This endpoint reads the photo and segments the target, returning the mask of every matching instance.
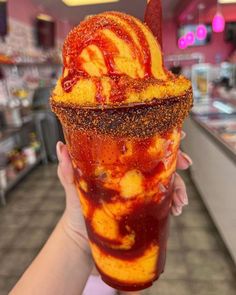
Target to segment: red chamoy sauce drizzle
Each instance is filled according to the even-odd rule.
[[[96,86],[96,101],[101,104],[105,102],[105,97],[103,95],[103,89],[101,81],[97,80],[99,79],[94,78],[94,82]]]
[[[155,275],[153,279],[142,284],[133,284],[122,282],[108,276],[105,272],[100,269],[99,270],[102,275],[103,280],[114,288],[130,291],[144,288],[150,286],[155,279],[157,279],[164,270],[168,233],[169,217],[169,213],[172,201],[171,196],[171,190],[172,176],[170,172],[164,179],[160,178],[163,172],[167,172],[164,163],[165,157],[169,157],[170,152],[172,153],[174,162],[176,163],[177,152],[178,146],[174,146],[171,140],[171,132],[161,136],[168,144],[164,153],[153,155],[148,152],[149,148],[156,142],[156,137],[144,139],[140,138],[115,138],[105,135],[96,135],[90,131],[86,132],[77,130],[65,130],[65,134],[72,160],[73,159],[75,174],[75,180],[78,187],[81,191],[88,202],[89,206],[89,213],[85,219],[89,238],[92,243],[96,244],[99,249],[106,255],[129,262],[133,262],[138,258],[142,257],[147,249],[152,245],[157,245],[159,249],[159,254],[156,263],[156,268]],[[129,249],[118,248],[122,242],[118,239],[110,239],[99,234],[93,226],[93,217],[96,210],[102,210],[106,204],[114,204],[118,202],[128,206],[128,200],[122,197],[119,189],[116,184],[112,185],[112,179],[122,178],[127,172],[136,169],[142,173],[143,177],[144,195],[150,187],[156,188],[152,195],[132,199],[132,203],[128,214],[119,210],[120,217],[114,219],[118,224],[120,237],[128,236],[131,231],[135,234],[135,238],[134,242]],[[80,184],[81,179],[87,183],[87,191],[84,191]],[[157,189],[162,186],[166,189]],[[130,144],[132,147],[132,152],[130,152]],[[101,173],[96,173],[98,169]],[[156,179],[161,179],[159,183]]]
[[[139,26],[137,25],[133,19],[124,14],[118,13],[113,12],[112,15],[115,15],[119,17],[128,23],[132,28],[135,32],[142,47],[142,54],[139,54],[139,60],[140,64],[143,64],[145,68],[145,76],[151,77],[152,76],[151,67],[151,55],[149,47],[149,45],[143,32]]]
[[[117,71],[114,59],[119,55],[119,51],[116,45],[112,40],[105,36],[102,32],[105,29],[112,31],[117,37],[125,41],[129,46],[134,58],[138,59],[139,63],[143,66],[145,77],[152,77],[151,64],[151,55],[148,43],[142,30],[132,18],[122,13],[111,12],[93,17],[81,23],[78,27],[74,28],[68,36],[65,42],[63,52],[64,69],[68,69],[68,74],[61,79],[62,86],[65,92],[70,92],[79,79],[87,78],[88,74],[83,67],[84,61],[80,56],[83,50],[84,49],[91,45],[96,45],[99,49],[103,56],[107,70],[106,74],[113,81],[111,86],[112,90],[110,101],[115,102],[121,102],[124,98],[124,94],[126,89],[126,85],[119,81],[126,78],[126,74]],[[96,101],[104,103],[105,99],[102,95],[101,86],[96,83],[97,93]],[[136,35],[141,46],[139,46],[135,43],[130,33],[126,28],[124,21],[131,28]],[[96,57],[92,50],[87,50],[91,60],[92,60]],[[117,21],[118,17],[122,22]]]

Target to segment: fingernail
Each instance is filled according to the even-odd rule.
[[[56,146],[57,155],[59,163],[60,161],[61,163],[62,158],[61,160],[61,150],[63,146],[63,143],[59,141]]]
[[[181,140],[182,140],[186,137],[186,133],[183,131],[181,131]]]
[[[181,151],[180,152],[181,154],[184,159],[185,159],[189,166],[192,166],[193,165],[193,161],[192,160],[188,155]]]
[[[175,191],[178,196],[179,200],[181,200],[181,203],[185,206],[187,206],[189,204],[188,199],[187,193],[184,191],[186,190],[178,189]]]
[[[180,216],[182,213],[182,207],[178,207],[176,210],[177,216]]]
[[[182,213],[182,207],[176,206],[173,208],[173,215],[176,216],[180,216]]]

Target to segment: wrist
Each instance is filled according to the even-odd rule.
[[[90,260],[92,257],[88,239],[86,232],[84,228],[82,230],[78,225],[78,227],[74,224],[71,221],[71,219],[67,211],[65,211],[60,221],[60,222],[62,229],[67,236],[72,242],[73,243],[84,252],[84,253]]]

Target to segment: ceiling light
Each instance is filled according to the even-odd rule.
[[[181,49],[185,49],[189,46],[187,44],[186,37],[185,36],[181,36],[183,37],[179,38],[178,43],[178,47]]]
[[[61,0],[68,6],[80,6],[84,5],[101,4],[110,3],[114,2],[118,2],[121,0]]]
[[[198,40],[205,40],[207,36],[207,32],[208,34],[206,26],[203,24],[199,24],[201,25],[198,25],[196,32],[196,36]]]
[[[236,3],[236,0],[219,0],[218,2],[221,4],[225,4]]]
[[[37,15],[37,19],[46,21],[51,22],[53,21],[53,18],[50,16],[46,14],[41,13]]]
[[[216,13],[214,17],[212,22],[212,26],[213,32],[220,33],[224,31],[225,27],[225,19],[222,13],[221,12],[220,2],[219,1],[221,0],[217,0]]]
[[[188,46],[192,46],[195,42],[195,36],[194,32],[191,31],[187,33],[185,37],[186,41]]]
[[[219,33],[223,32],[225,28],[225,20],[223,16],[220,12],[217,12],[213,19],[212,26],[214,32]]]

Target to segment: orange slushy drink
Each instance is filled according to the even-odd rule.
[[[168,220],[172,201],[171,196],[173,174],[176,169],[176,163],[182,125],[192,105],[192,91],[190,82],[182,76],[176,77],[164,68],[160,47],[150,30],[138,20],[125,14],[116,12],[106,12],[90,18],[71,31],[64,44],[64,67],[63,74],[56,87],[51,98],[52,109],[58,116],[63,126],[65,136],[75,172],[75,181],[78,191],[87,228],[88,235],[94,260],[103,280],[112,287],[122,290],[140,290],[150,286],[164,270],[168,232]]]

